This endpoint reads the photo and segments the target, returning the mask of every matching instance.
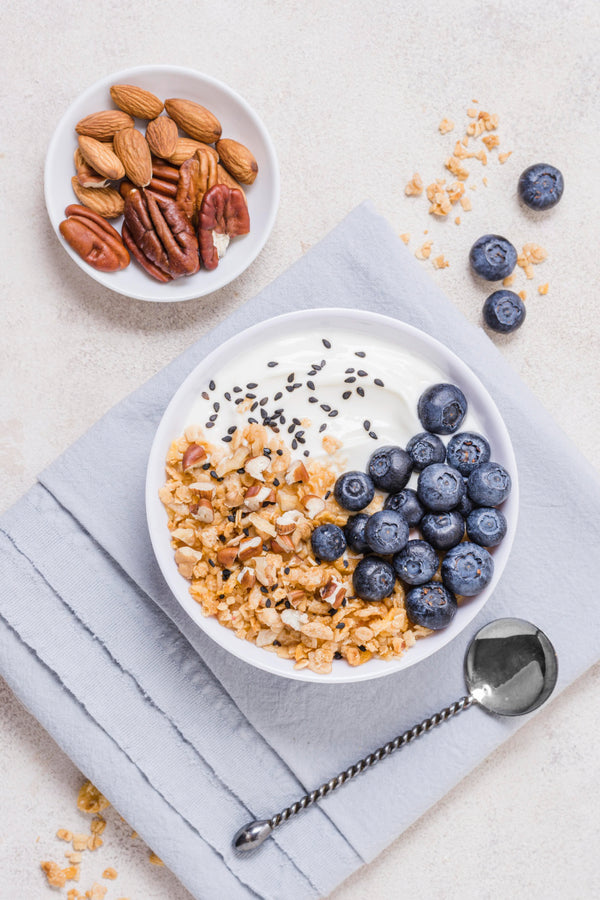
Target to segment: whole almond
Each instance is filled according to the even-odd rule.
[[[134,122],[131,116],[120,110],[106,110],[91,114],[79,121],[75,127],[76,134],[89,136],[101,141],[105,141],[109,140],[120,130],[125,127],[132,127]]]
[[[92,169],[110,180],[118,180],[124,177],[125,171],[123,164],[119,158],[112,149],[108,145],[88,136],[80,135],[78,139],[79,148],[85,160]]]
[[[92,169],[92,167],[86,162],[78,146],[74,153],[74,163],[78,182],[84,187],[97,189],[108,186],[109,180],[104,176],[100,175]]]
[[[115,153],[123,164],[127,178],[138,187],[144,187],[148,185],[152,177],[152,163],[150,149],[144,135],[133,127],[120,130],[115,136],[114,141]]]
[[[79,201],[85,206],[104,218],[115,218],[123,214],[124,206],[124,201],[119,192],[113,188],[109,187],[99,188],[87,188],[82,186],[78,181],[77,176],[73,176],[71,182],[73,190]]]
[[[239,182],[237,182],[221,164],[217,164],[217,183],[226,185],[233,189],[240,190],[245,200],[247,199],[244,191]]]
[[[153,119],[160,115],[163,109],[163,102],[154,94],[137,86],[124,84],[126,85],[115,85],[111,86],[110,91],[111,96],[115,104],[122,110],[132,116],[144,119]]]
[[[178,138],[174,152],[166,159],[174,165],[179,166],[188,159],[195,155],[196,151],[206,146],[218,159],[215,149],[204,143],[188,138]]]
[[[201,142],[212,143],[220,139],[222,131],[219,121],[208,109],[193,101],[175,98],[165,100],[165,107],[170,117],[191,137]]]
[[[216,147],[218,153],[222,164],[232,176],[244,184],[252,184],[257,176],[258,170],[258,165],[255,158],[248,148],[244,145],[232,139],[222,139],[217,142]]]
[[[146,129],[146,139],[153,154],[161,158],[168,159],[175,151],[178,138],[178,129],[176,123],[167,116],[161,116],[149,122]]]

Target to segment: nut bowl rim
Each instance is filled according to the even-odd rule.
[[[403,321],[385,315],[349,308],[335,307],[303,310],[265,319],[234,335],[209,353],[188,375],[173,394],[158,425],[149,455],[146,475],[145,496],[147,524],[155,557],[164,577],[176,600],[205,634],[234,656],[250,665],[278,676],[309,683],[336,684],[361,682],[403,671],[435,654],[460,634],[483,608],[497,586],[509,558],[516,532],[519,503],[519,490],[517,464],[507,427],[492,397],[477,376],[456,354],[435,338]],[[334,661],[331,674],[317,674],[307,669],[295,670],[293,663],[238,637],[213,617],[204,616],[200,606],[188,592],[189,582],[178,573],[168,535],[166,511],[158,498],[158,489],[164,482],[165,456],[172,441],[183,429],[184,419],[194,392],[201,389],[237,349],[247,348],[249,339],[256,344],[265,334],[310,323],[312,318],[318,327],[332,328],[337,320],[356,326],[361,335],[380,329],[389,337],[390,329],[413,352],[417,351],[433,361],[462,389],[484,423],[486,435],[494,449],[494,459],[504,465],[511,475],[512,491],[502,508],[508,523],[506,538],[494,551],[494,575],[489,585],[476,596],[464,599],[450,626],[419,641],[397,660],[388,661],[373,659],[354,669],[343,660]]]
[[[280,201],[280,178],[278,160],[273,142],[264,124],[256,112],[244,98],[222,81],[192,68],[172,65],[145,65],[123,69],[97,80],[74,99],[60,118],[49,143],[44,168],[44,193],[46,209],[54,232],[71,259],[90,277],[111,291],[138,300],[163,303],[178,302],[207,296],[224,287],[239,277],[254,261],[262,251],[273,229]],[[241,113],[241,128],[248,128],[256,135],[257,145],[251,148],[259,157],[259,176],[253,185],[242,185],[248,196],[251,221],[251,233],[234,241],[218,267],[210,272],[202,269],[194,275],[163,283],[156,281],[133,260],[127,268],[118,272],[106,273],[93,269],[67,243],[58,230],[66,206],[80,201],[71,193],[70,176],[57,175],[57,169],[65,170],[70,166],[76,143],[74,127],[79,120],[96,109],[115,108],[108,89],[112,84],[133,82],[157,76],[164,76],[195,84],[198,91],[197,101],[205,100],[205,105],[210,106],[210,98],[200,94],[204,88],[225,99],[232,109]],[[232,126],[224,136],[241,139]],[[119,229],[121,218],[108,221]],[[168,97],[171,91],[167,84],[161,96]],[[258,224],[253,228],[253,215]]]

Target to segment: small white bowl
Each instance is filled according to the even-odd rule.
[[[61,119],[53,135],[47,153],[44,178],[45,198],[49,217],[59,240],[71,258],[91,277],[109,289],[137,299],[159,302],[176,302],[210,294],[234,280],[252,263],[262,249],[273,227],[279,202],[279,171],[274,147],[266,129],[257,115],[244,99],[224,84],[208,76],[190,69],[170,66],[149,66],[129,69],[114,73],[91,86],[73,102]],[[247,197],[250,216],[250,234],[232,240],[228,250],[216,269],[209,271],[202,269],[193,276],[179,278],[167,283],[161,283],[147,274],[133,258],[126,269],[112,273],[102,273],[83,261],[64,240],[58,229],[68,205],[79,202],[72,191],[71,180],[74,174],[73,155],[77,146],[76,123],[87,115],[100,110],[115,108],[108,90],[112,84],[130,83],[152,91],[161,99],[176,97],[194,100],[212,111],[222,123],[224,137],[232,138],[248,146],[257,160],[259,172],[253,185],[243,187]],[[122,218],[109,221],[120,231]],[[144,130],[146,123],[137,119],[136,125]]]
[[[381,315],[352,309],[333,308],[301,311],[266,320],[234,336],[204,358],[179,387],[168,406],[158,427],[149,457],[146,484],[146,506],[149,531],[157,561],[168,584],[179,603],[202,630],[231,654],[259,668],[284,677],[323,684],[356,682],[384,676],[406,669],[430,656],[458,635],[482,609],[498,583],[508,559],[516,530],[518,511],[518,482],[516,462],[508,431],[494,401],[474,373],[451,351],[432,337],[398,320]],[[434,364],[446,379],[460,387],[492,448],[493,459],[503,465],[512,477],[512,492],[502,508],[507,520],[507,534],[501,544],[492,550],[495,565],[493,578],[489,585],[477,595],[463,601],[449,626],[420,640],[399,659],[388,661],[374,658],[361,666],[353,668],[344,660],[334,661],[331,674],[321,675],[306,669],[294,670],[293,662],[236,637],[233,631],[220,624],[215,617],[206,617],[189,593],[189,583],[178,572],[167,526],[167,514],[157,494],[165,479],[165,459],[172,441],[183,433],[188,415],[197,397],[238,352],[245,353],[249,346],[259,347],[261,342],[275,338],[284,345],[286,337],[308,327],[316,334],[336,335],[336,325],[356,332],[358,345],[367,345],[369,336],[387,341],[393,340],[400,354],[404,350]]]

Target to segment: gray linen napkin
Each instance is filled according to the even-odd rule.
[[[532,620],[549,634],[560,656],[559,690],[600,657],[600,626],[590,591],[600,537],[597,513],[600,489],[596,475],[510,368],[485,334],[465,321],[403,247],[386,222],[365,203],[271,285],[109,413],[41,475],[39,483],[0,520],[0,671],[40,722],[197,897],[309,898],[323,896],[363,862],[371,859],[525,721],[496,719],[475,708],[405,749],[274,833],[258,854],[241,860],[230,851],[230,836],[249,819],[272,814],[373,748],[463,694],[462,661],[468,639],[483,623],[501,615],[517,615]],[[196,628],[172,597],[153,558],[145,525],[144,482],[148,450],[162,412],[181,380],[214,347],[243,328],[277,312],[332,305],[370,309],[403,319],[440,339],[470,365],[494,397],[511,433],[519,467],[521,502],[519,526],[511,558],[495,594],[466,632],[430,659],[398,675],[356,685],[324,686],[287,681],[257,670],[228,655]],[[568,614],[569,597],[577,596],[577,615]]]

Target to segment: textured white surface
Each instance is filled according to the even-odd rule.
[[[369,196],[399,231],[412,233],[411,248],[417,248],[425,228],[434,242],[432,257],[443,252],[450,268],[436,271],[429,262],[422,263],[470,320],[478,323],[486,289],[471,276],[465,263],[469,246],[484,231],[504,233],[518,246],[529,240],[544,245],[550,255],[529,283],[519,270],[516,289],[527,288],[528,318],[520,333],[497,340],[504,353],[559,423],[596,467],[599,463],[600,318],[592,286],[596,283],[597,189],[589,168],[596,155],[599,16],[593,3],[431,2],[426,7],[311,1],[296,7],[271,2],[244,4],[236,0],[209,7],[182,1],[168,14],[177,27],[164,28],[165,5],[149,0],[141,11],[84,0],[75,7],[53,3],[16,3],[2,29],[2,60],[13,62],[4,105],[5,129],[0,165],[3,208],[9,212],[2,235],[3,326],[0,333],[0,357],[3,371],[1,461],[2,509],[33,483],[35,474],[111,406],[282,271],[355,205]],[[63,110],[82,89],[108,72],[149,62],[191,65],[228,83],[255,107],[275,141],[282,172],[282,206],[268,247],[241,279],[214,296],[166,308],[128,300],[95,285],[68,258],[54,237],[42,204],[42,169],[48,140]],[[590,897],[595,895],[600,793],[595,775],[600,667],[596,666],[515,736],[372,864],[335,891],[336,900],[397,897],[402,892],[428,898]],[[67,848],[52,837],[59,826],[78,830],[85,822],[74,807],[81,776],[4,686],[0,690],[0,857],[4,867],[0,899],[56,896],[45,887],[37,863]],[[445,175],[442,163],[460,133],[472,100],[500,116],[501,150],[514,150],[505,166],[497,166],[495,150],[485,171],[468,160],[478,188],[471,192],[473,212],[461,213],[462,225],[428,216],[426,200],[404,198],[404,183],[418,169],[426,183]],[[106,865],[115,865],[120,879],[108,884],[107,900],[183,900],[189,896],[166,871],[150,866],[139,843],[113,812],[107,829],[105,847],[86,858],[79,887],[86,890]],[[555,162],[565,173],[566,193],[559,207],[541,218],[520,208],[514,192],[519,172],[534,161]],[[440,135],[436,126],[445,115],[456,122],[458,134]],[[535,287],[546,280],[551,284],[547,297],[539,297]]]

